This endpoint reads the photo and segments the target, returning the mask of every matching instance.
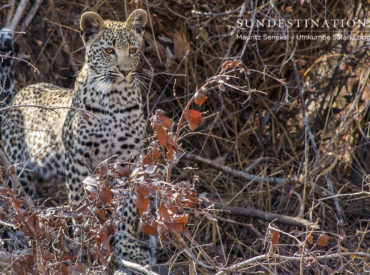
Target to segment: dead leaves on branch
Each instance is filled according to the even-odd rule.
[[[177,152],[177,146],[175,142],[171,136],[169,135],[168,130],[172,125],[172,121],[168,118],[163,110],[157,109],[159,110],[156,110],[154,115],[151,117],[150,122],[151,120],[151,125],[155,133],[155,136],[162,148],[165,148],[167,151],[167,157],[171,160],[173,159],[174,153],[175,152]]]
[[[189,182],[169,183],[174,158],[174,154],[178,152],[178,141],[182,130],[182,124],[185,120],[192,132],[198,129],[204,120],[203,116],[201,112],[190,107],[194,103],[201,107],[207,99],[207,91],[215,85],[223,92],[229,85],[230,75],[235,72],[246,73],[248,70],[244,64],[238,60],[231,61],[227,61],[222,64],[220,74],[207,80],[205,84],[195,92],[194,96],[187,103],[177,124],[176,133],[171,132],[174,125],[173,121],[167,117],[163,110],[157,109],[150,120],[152,128],[154,132],[155,139],[147,149],[147,153],[142,158],[141,162],[142,166],[140,172],[135,171],[132,179],[136,184],[136,202],[141,212],[150,212],[151,206],[148,196],[159,198],[159,206],[156,211],[156,220],[152,220],[148,215],[142,229],[147,233],[152,234],[157,231],[161,237],[164,232],[170,231],[178,233],[183,233],[187,232],[186,225],[189,219],[189,215],[186,211],[190,212],[199,201],[194,188]],[[165,166],[167,176],[165,181],[160,180],[161,176],[155,172],[159,163]],[[166,152],[166,157],[161,158],[162,152]]]
[[[135,202],[139,209],[142,215],[142,229],[143,233],[151,235],[158,234],[161,240],[168,236],[168,232],[184,233],[188,232],[186,225],[189,219],[189,215],[195,206],[199,201],[198,196],[195,190],[194,185],[188,182],[181,182],[172,184],[164,181],[159,178],[157,173],[148,172],[147,168],[144,164],[142,167],[138,168],[133,171],[131,179],[135,186],[134,190],[135,196]],[[152,203],[151,197],[156,199],[156,203]],[[155,213],[154,217],[151,213]]]

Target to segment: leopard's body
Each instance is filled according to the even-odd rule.
[[[67,89],[45,83],[34,84],[20,90],[14,97],[2,123],[2,146],[12,164],[19,164],[17,171],[21,183],[28,194],[34,197],[52,186],[45,184],[66,182],[70,203],[75,206],[79,204],[84,193],[82,181],[91,174],[103,160],[116,156],[122,161],[128,161],[132,151],[142,139],[145,125],[140,84],[136,76],[136,69],[140,60],[140,51],[143,40],[143,29],[147,20],[147,13],[142,10],[135,10],[125,22],[103,20],[97,13],[89,12],[82,14],[80,25],[86,52],[85,63],[77,78],[73,89]],[[138,212],[133,200],[129,199],[123,211],[126,221],[115,234],[115,251],[117,260],[121,257],[144,264],[149,264],[148,252],[141,249],[134,240],[134,230],[137,226]]]

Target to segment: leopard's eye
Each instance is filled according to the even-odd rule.
[[[112,54],[114,51],[114,49],[110,47],[106,48],[104,48],[104,51],[108,54]]]
[[[137,53],[138,49],[139,48],[133,48],[133,47],[129,49],[129,54],[133,54]]]

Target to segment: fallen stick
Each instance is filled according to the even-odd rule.
[[[221,209],[235,215],[240,215],[255,218],[262,219],[270,222],[275,221],[279,223],[296,226],[304,227],[308,227],[314,229],[320,229],[319,225],[302,218],[298,217],[293,217],[281,214],[266,212],[254,208],[248,207],[241,207],[225,206],[221,204],[215,203],[217,204],[209,204],[216,209]]]
[[[147,275],[159,275],[159,274],[150,270],[149,270],[143,266],[139,265],[140,264],[135,263],[122,259],[121,258],[121,263],[123,267],[131,269],[133,269]]]
[[[261,181],[282,184],[293,180],[295,179],[290,179],[271,177],[263,177],[255,175],[248,174],[242,171],[236,170],[226,166],[220,164],[215,161],[210,160],[190,153],[186,153],[182,158],[193,160],[204,163],[220,170],[221,170],[226,173],[243,178],[247,180],[256,181]]]
[[[349,256],[354,257],[354,256],[367,258],[370,259],[370,254],[363,252],[341,252],[337,253],[325,255],[303,256],[286,256],[274,254],[266,254],[254,257],[239,263],[232,265],[227,268],[224,268],[220,271],[214,275],[222,275],[231,273],[235,273],[239,269],[247,267],[247,266],[263,260],[273,259],[285,261],[294,261],[298,262],[302,260],[302,257],[306,261],[310,261],[314,260],[315,261],[331,259],[345,256]]]

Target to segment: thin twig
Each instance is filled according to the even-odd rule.
[[[9,227],[15,229],[18,227],[13,224],[5,222],[0,220],[0,225],[7,227]]]
[[[183,249],[184,251],[188,256],[190,258],[199,265],[203,267],[204,268],[214,270],[212,269],[216,269],[213,266],[207,265],[202,262],[195,257],[189,250],[188,248],[185,248]]]

